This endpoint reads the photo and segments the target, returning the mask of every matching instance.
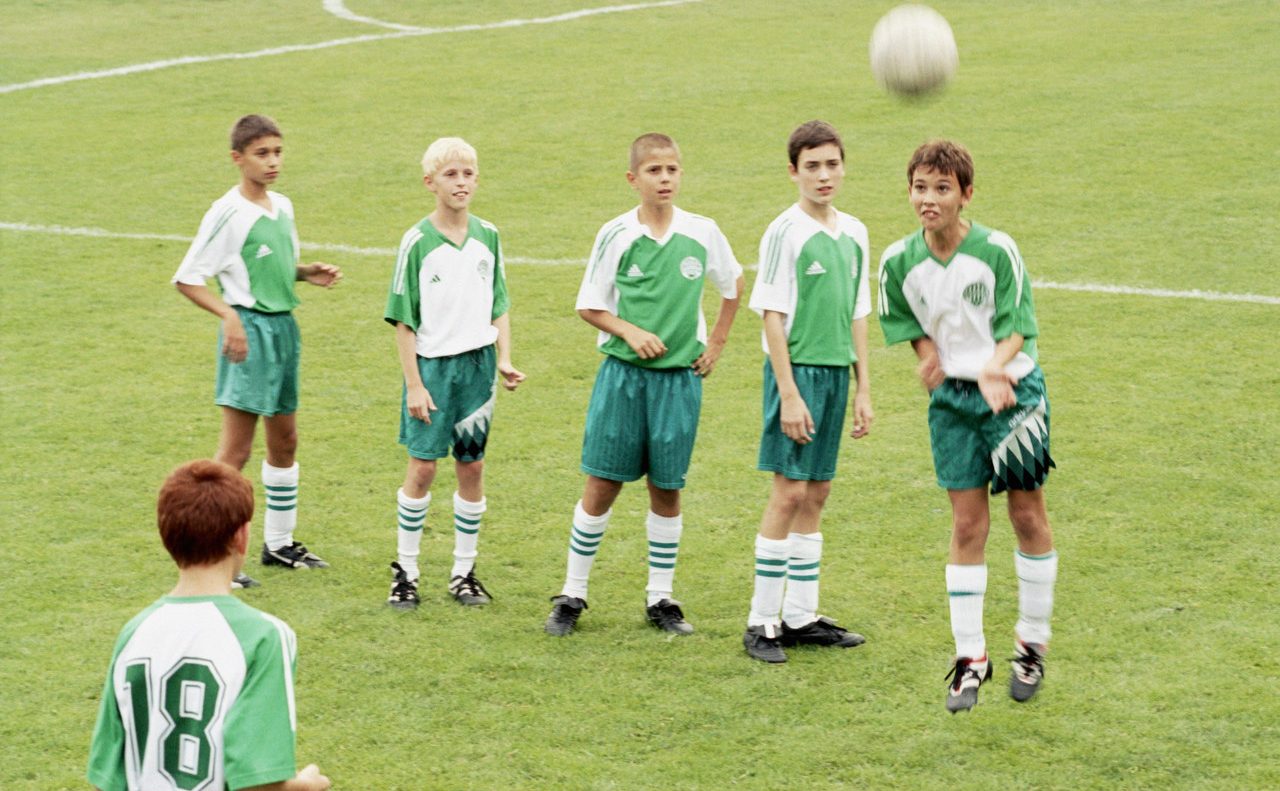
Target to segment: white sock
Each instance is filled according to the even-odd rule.
[[[398,561],[410,580],[417,580],[420,576],[418,561],[420,550],[420,544],[425,525],[426,513],[431,500],[430,491],[423,498],[411,498],[400,488],[397,493],[398,516],[397,543]]]
[[[647,604],[652,605],[663,599],[672,597],[675,568],[680,538],[682,533],[682,516],[664,517],[650,511],[647,516],[646,525],[648,544],[648,559],[649,573],[647,589]]]
[[[787,564],[789,553],[789,543],[787,539],[770,539],[757,535],[755,542],[755,565],[754,590],[747,626],[768,625],[779,626],[781,622],[780,614],[783,604]]]
[[[987,580],[987,568],[985,564],[969,565],[947,564],[945,573],[947,590],[949,595],[951,622],[957,656],[977,659],[986,658],[985,639],[983,629],[983,606]]]
[[[789,560],[785,595],[782,614],[784,622],[792,628],[800,628],[816,621],[819,595],[819,571],[824,536],[819,532],[809,534],[790,533],[788,539]]]
[[[611,514],[611,510],[602,515],[594,516],[587,514],[580,501],[576,504],[570,539],[565,585],[562,590],[563,595],[584,599],[587,598],[589,574]]]
[[[483,497],[478,503],[465,500],[455,491],[453,495],[455,537],[454,562],[450,577],[466,576],[473,568],[477,555],[478,535],[481,517],[486,509],[486,501]]]
[[[296,526],[299,477],[299,465],[295,462],[290,468],[279,468],[271,466],[264,459],[261,474],[265,494],[266,508],[264,519],[264,539],[268,548],[274,550],[290,545],[293,541],[293,532]]]
[[[1015,568],[1019,581],[1019,619],[1016,625],[1016,634],[1025,643],[1034,643],[1047,646],[1051,634],[1050,625],[1058,563],[1057,551],[1037,556],[1024,554],[1020,551],[1015,551]]]

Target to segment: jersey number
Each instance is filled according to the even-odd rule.
[[[161,710],[170,724],[161,742],[160,769],[175,787],[188,791],[200,788],[212,778],[214,762],[213,745],[207,730],[219,709],[223,686],[211,665],[203,661],[187,659],[181,662],[168,673],[162,683]],[[147,662],[137,662],[125,667],[125,678],[130,694],[137,765],[140,771],[150,728],[149,669]]]

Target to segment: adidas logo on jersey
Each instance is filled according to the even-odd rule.
[[[443,281],[438,274],[434,274],[428,283],[438,283]]]
[[[639,278],[644,276],[644,273],[639,269],[637,265],[633,264],[627,272],[627,277]]]
[[[256,259],[261,259],[272,254],[273,252],[269,246],[265,244],[261,244],[258,249],[255,256]]]
[[[811,276],[826,274],[826,271],[819,261],[815,261],[806,269],[805,274]]]

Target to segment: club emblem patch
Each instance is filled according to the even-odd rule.
[[[695,257],[690,256],[683,259],[680,264],[680,272],[686,279],[695,280],[702,276],[703,270],[702,262]]]
[[[968,302],[976,307],[980,307],[987,303],[989,292],[987,286],[981,282],[974,282],[965,287],[962,293],[964,297]]]

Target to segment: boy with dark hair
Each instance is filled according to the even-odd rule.
[[[224,463],[200,460],[181,465],[166,479],[158,497],[157,518],[161,540],[178,567],[177,586],[126,624],[115,645],[93,737],[87,779],[99,789],[279,789],[283,791],[322,791],[331,785],[314,764],[295,773],[296,720],[293,681],[296,670],[296,637],[286,624],[231,597],[231,581],[245,561],[254,506],[252,486],[239,472]]]
[[[749,306],[763,316],[762,345],[767,356],[764,366],[763,424],[758,469],[773,472],[772,489],[756,540],[754,593],[743,642],[750,657],[772,663],[786,662],[785,645],[855,647],[865,640],[817,613],[819,577],[823,541],[819,522],[835,475],[849,391],[850,366],[855,373],[852,438],[866,437],[873,419],[867,361],[867,317],[871,311],[868,280],[869,244],[866,225],[833,207],[845,174],[843,144],[837,131],[827,123],[814,120],[798,127],[788,139],[789,173],[799,192],[798,201],[771,223],[760,244],[760,266]]]
[[[692,453],[700,410],[702,378],[712,372],[728,337],[743,285],[742,270],[715,221],[680,210],[673,204],[683,174],[677,143],[664,134],[648,133],[632,142],[627,180],[640,196],[640,206],[606,223],[599,232],[577,299],[578,314],[599,331],[598,345],[605,356],[593,388],[586,419],[581,467],[587,479],[572,522],[565,584],[543,626],[551,636],[570,635],[587,603],[588,576],[611,514],[611,508],[624,483],[647,477],[650,509],[646,522],[649,552],[646,618],[656,628],[678,635],[693,633],[678,602],[672,597],[674,573],[683,526],[680,499]],[[707,279],[715,285],[722,297],[718,318],[709,335],[700,302]]]
[[[977,703],[979,687],[992,676],[982,624],[987,575],[984,552],[990,521],[988,493],[1008,492],[1008,514],[1017,538],[1015,566],[1019,580],[1019,614],[1009,694],[1018,702],[1030,700],[1042,682],[1058,562],[1041,488],[1054,464],[1049,452],[1049,406],[1043,375],[1036,361],[1037,326],[1029,276],[1017,246],[1009,235],[963,218],[960,213],[972,198],[974,167],[969,151],[954,141],[935,140],[918,147],[907,166],[909,199],[922,228],[885,249],[880,266],[879,319],[888,344],[910,340],[919,360],[918,376],[930,396],[928,419],[937,482],[948,491],[952,512],[952,534],[946,580],[956,652],[945,706],[951,712],[969,710]]]
[[[328,288],[342,278],[339,267],[323,263],[301,264],[292,202],[268,188],[278,179],[282,163],[282,133],[271,118],[249,114],[237,120],[231,131],[231,159],[241,173],[240,182],[214,203],[203,218],[198,233],[172,280],[183,296],[221,319],[214,402],[222,409],[222,428],[216,459],[241,470],[249,458],[259,416],[265,425],[267,454],[261,469],[267,504],[261,560],[264,565],[296,569],[328,566],[293,537],[297,516],[299,469],[296,463],[298,379],[301,340],[292,311],[299,303],[294,285],[299,279]],[[258,583],[240,572],[235,587],[247,587]],[[205,286],[209,278],[218,278],[221,298]]]

